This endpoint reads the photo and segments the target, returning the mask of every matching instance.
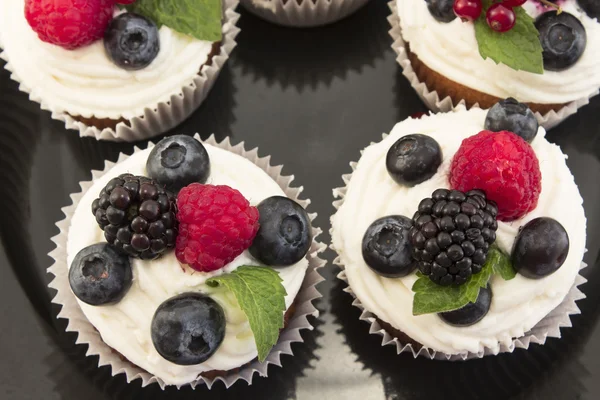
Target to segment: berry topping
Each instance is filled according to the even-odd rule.
[[[113,19],[107,29],[104,38],[104,45],[107,55],[112,62],[123,69],[130,70],[138,70],[147,67],[155,59],[159,52],[160,48],[158,29],[154,22],[143,16],[133,13],[124,13]]]
[[[528,1],[526,0],[503,0],[502,3],[504,5],[507,7],[511,7],[511,8],[520,6],[526,3]]]
[[[432,193],[432,198],[426,198],[420,202],[418,209],[413,218],[414,225],[410,233],[411,242],[413,246],[413,256],[418,262],[419,270],[434,282],[444,286],[453,285],[460,285],[466,282],[471,275],[479,273],[486,260],[489,247],[495,241],[498,225],[496,219],[498,210],[494,202],[487,199],[483,191],[475,190],[465,193],[456,190],[438,189]]]
[[[131,256],[143,259],[155,259],[168,249],[175,247],[175,241],[177,234],[176,205],[174,196],[165,190],[163,186],[146,177],[124,174],[110,180],[100,193],[99,197],[92,204],[92,210],[100,227],[104,230],[104,236],[108,242],[123,250]]]
[[[205,183],[209,176],[210,172],[210,161],[208,153],[202,144],[194,138],[184,135],[177,135],[162,139],[152,150],[147,160],[146,169],[149,176],[153,179],[166,187],[166,189],[173,193],[177,193],[184,187],[192,183]]]
[[[379,275],[392,278],[402,277],[412,273],[417,266],[416,263],[412,258],[412,246],[409,239],[412,222],[409,218],[402,216],[387,216],[377,220],[370,225],[365,234],[362,241],[362,254],[365,261],[370,268]]]
[[[428,6],[429,13],[438,21],[443,22],[449,22],[453,21],[456,17],[453,8],[454,0],[425,0]]]
[[[409,186],[414,186],[427,180],[433,176],[442,162],[442,152],[440,146],[434,139],[429,136],[420,134],[412,134],[400,138],[397,142],[392,145],[387,154],[386,161],[386,166],[389,174],[398,184]]]
[[[490,288],[482,288],[479,289],[479,294],[475,303],[470,303],[457,310],[440,313],[439,316],[447,323],[454,326],[463,327],[470,326],[475,324],[483,319],[490,309],[492,298],[492,292]]]
[[[514,27],[516,20],[516,16],[514,10],[511,8],[506,6],[502,3],[497,3],[490,6],[487,11],[486,15],[486,19],[487,23],[493,30],[501,33],[506,32],[510,30]]]
[[[520,218],[536,207],[541,190],[541,174],[538,160],[531,146],[520,137],[511,132],[503,131],[496,133],[488,131],[483,131],[478,134],[464,140],[452,161],[450,172],[449,181],[452,188],[462,191],[468,191],[474,189],[479,189],[485,192],[488,199],[493,200],[498,206],[498,220],[505,221],[512,221]]]
[[[288,266],[296,263],[306,256],[312,242],[312,236],[310,219],[304,208],[289,198],[278,196],[273,196],[262,201],[257,207],[259,214],[259,223],[260,227],[249,250],[253,257],[265,264],[271,266]]]
[[[176,246],[176,255],[178,260],[196,270],[207,272],[220,269],[233,260],[245,250],[249,248],[259,229],[259,214],[257,209],[251,206],[240,192],[227,186],[202,185],[194,182],[180,191],[177,200],[179,210],[177,216],[180,223]]]
[[[515,133],[526,141],[531,143],[537,134],[539,126],[538,122],[533,113],[526,104],[521,103],[513,98],[508,98],[495,104],[488,112],[485,122],[485,129],[493,132],[508,131]]]
[[[455,0],[454,2],[453,9],[455,14],[464,21],[473,21],[477,19],[481,15],[483,7],[481,0]]]
[[[600,2],[597,0],[577,0],[577,1],[579,5],[586,13],[590,18],[597,18],[600,22]]]
[[[114,7],[114,0],[90,0],[86,1],[76,0],[55,0],[51,1],[39,0],[25,0],[25,17],[33,30],[37,33],[40,40],[71,50],[88,45],[97,40],[102,38],[107,27],[113,17]]]
[[[566,12],[557,13],[553,11],[542,14],[535,22],[536,27],[539,32],[539,36],[543,51],[543,60],[545,69],[551,71],[562,71],[574,65],[581,57],[586,47],[587,41],[586,30],[580,21],[574,16]]]
[[[562,225],[557,221],[551,218],[544,217],[534,219],[521,228],[514,245],[511,256],[514,269],[522,275],[528,278],[535,279],[540,279],[553,273],[561,267],[565,261],[569,252],[570,244],[568,234]]]
[[[207,360],[217,351],[224,339],[226,327],[226,318],[222,307],[214,300],[200,293],[183,293],[167,300],[158,307],[151,322],[151,337],[155,348],[162,357],[171,362],[178,365],[194,365],[199,364]]]
[[[103,243],[99,243],[87,247],[78,252],[73,261],[69,270],[69,281],[72,291],[78,299],[88,304],[96,306],[115,303],[119,302],[125,295],[131,286],[132,282],[132,272],[129,257],[121,252],[114,245]]]

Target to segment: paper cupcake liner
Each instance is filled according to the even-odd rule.
[[[368,2],[370,0],[315,0],[303,0],[300,5],[296,0],[240,0],[240,3],[250,12],[270,22],[281,25],[295,27],[314,27],[329,24],[342,19],[353,13]]]
[[[456,107],[460,105],[465,105],[465,100],[460,100],[456,104],[450,96],[440,99],[438,92],[429,88],[425,83],[420,81],[411,64],[406,47],[406,43],[403,39],[400,24],[400,18],[398,14],[396,1],[392,0],[388,4],[392,14],[387,18],[392,28],[389,32],[393,40],[392,48],[397,54],[397,61],[403,69],[403,75],[406,77],[417,94],[430,110],[437,112],[446,112],[451,111]],[[588,97],[576,100],[569,103],[559,110],[558,112],[553,110],[543,115],[538,112],[535,113],[536,117],[541,125],[546,129],[550,129],[556,126],[570,116],[576,113],[578,109],[588,104],[592,97],[599,94],[600,90],[598,89]]]
[[[580,310],[575,302],[585,298],[585,294],[579,290],[578,286],[588,281],[584,277],[578,274],[573,285],[561,303],[521,337],[513,339],[509,346],[502,343],[498,352],[486,347],[482,352],[465,352],[457,354],[448,354],[422,346],[415,346],[410,343],[405,343],[385,330],[378,321],[378,316],[366,309],[350,286],[345,271],[345,267],[338,254],[333,262],[343,270],[336,276],[348,285],[344,290],[354,298],[352,305],[358,308],[362,311],[360,319],[370,324],[369,333],[382,336],[382,346],[395,345],[397,353],[412,353],[414,358],[421,356],[431,359],[454,361],[462,361],[470,359],[481,358],[488,355],[496,355],[500,353],[511,353],[517,348],[528,349],[531,344],[544,344],[547,338],[561,338],[560,328],[572,326],[570,316],[580,314]],[[352,173],[342,175],[344,186],[333,189],[334,200],[333,205],[336,210],[343,204],[348,185],[357,166],[358,162],[350,162]],[[587,266],[583,261],[580,267],[580,271]],[[333,238],[333,226],[330,231]],[[337,252],[332,244],[331,249]],[[384,133],[383,138],[388,136]],[[417,342],[416,338],[411,338]]]
[[[122,122],[118,124],[115,129],[110,128],[100,129],[76,120],[66,112],[54,112],[52,105],[40,97],[36,92],[35,88],[29,87],[24,84],[17,71],[12,68],[7,52],[0,52],[0,57],[8,63],[4,67],[11,72],[11,78],[19,83],[20,90],[29,94],[30,100],[40,103],[41,108],[51,112],[52,118],[64,122],[67,129],[78,130],[81,137],[91,136],[99,140],[120,141],[133,141],[144,140],[161,134],[175,127],[185,120],[197,109],[207,96],[229,56],[237,44],[235,39],[240,30],[236,25],[240,15],[234,11],[240,1],[236,0],[224,0],[224,6],[223,37],[218,54],[213,57],[211,65],[203,65],[198,75],[182,84],[178,92],[172,94],[168,100],[152,105],[145,109],[143,114],[128,120],[128,124]],[[2,47],[2,39],[0,35],[0,47]]]
[[[110,365],[113,376],[124,373],[128,382],[141,378],[143,387],[156,382],[163,390],[167,385],[162,379],[135,365],[102,341],[100,334],[84,315],[69,285],[66,247],[71,219],[80,200],[96,179],[100,178],[116,164],[107,160],[103,171],[92,171],[92,181],[80,182],[81,192],[71,195],[72,205],[62,208],[65,218],[56,224],[60,231],[52,240],[58,246],[48,255],[55,261],[47,271],[55,277],[48,286],[58,291],[52,302],[63,306],[57,317],[69,320],[66,332],[78,332],[76,344],[88,344],[87,356],[99,355],[98,366]],[[266,377],[270,363],[281,367],[281,356],[285,354],[292,355],[291,343],[304,342],[300,331],[314,329],[306,317],[311,316],[317,317],[319,313],[312,302],[322,296],[315,286],[324,279],[317,271],[325,265],[325,261],[319,258],[319,254],[326,249],[325,245],[317,241],[316,237],[322,233],[321,229],[313,227],[313,242],[307,255],[309,264],[303,283],[295,299],[295,312],[280,335],[279,340],[263,363],[256,359],[225,375],[212,378],[200,376],[190,384],[193,388],[204,383],[210,388],[219,380],[228,388],[240,379],[251,385],[254,374]],[[259,157],[257,147],[246,152],[243,142],[233,146],[227,138],[219,144],[212,135],[205,143],[224,149],[248,159],[265,171],[274,179],[286,194],[305,208],[310,204],[310,200],[299,198],[303,188],[290,186],[295,176],[281,176],[282,166],[271,166],[269,157]],[[116,163],[124,161],[128,156],[122,153]],[[313,222],[316,217],[316,213],[308,214]],[[137,146],[133,152],[142,151]],[[200,140],[199,134],[196,139]]]

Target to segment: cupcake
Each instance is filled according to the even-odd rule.
[[[368,2],[368,0],[240,0],[241,4],[250,12],[266,20],[280,25],[294,27],[311,27],[324,25],[332,23],[342,19],[353,13]]]
[[[592,0],[561,0],[553,2],[536,0],[506,0],[492,4],[491,0],[419,0],[415,1],[400,0],[390,3],[393,15],[390,19],[393,27],[391,33],[395,41],[393,47],[398,53],[398,60],[404,70],[404,74],[427,105],[434,111],[449,111],[464,100],[468,108],[476,105],[488,109],[502,98],[513,97],[528,104],[545,128],[552,127],[589,102],[589,98],[599,93],[600,84],[600,60],[593,49],[600,48],[600,6]]]
[[[559,147],[547,141],[532,112],[523,104],[509,98],[486,111],[476,108],[406,120],[396,125],[389,136],[365,149],[351,176],[344,176],[347,187],[335,190],[337,212],[331,219],[333,247],[339,256],[336,261],[343,269],[340,277],[347,281],[358,306],[364,310],[361,318],[371,323],[371,332],[384,336],[383,344],[396,343],[398,353],[406,351],[436,359],[459,360],[512,351],[517,347],[527,348],[530,343],[544,343],[547,337],[560,337],[560,327],[570,326],[569,315],[579,312],[574,301],[584,297],[576,286],[585,281],[579,274],[585,250],[586,220],[580,194]]]
[[[240,378],[250,382],[255,371],[266,377],[268,363],[280,364],[280,353],[291,354],[290,343],[302,341],[299,330],[311,328],[306,315],[317,314],[311,300],[320,296],[313,286],[321,279],[315,269],[323,265],[316,255],[323,248],[314,239],[320,232],[311,226],[311,218],[301,204],[309,204],[297,198],[299,190],[288,187],[291,179],[279,176],[281,168],[269,166],[268,159],[257,157],[256,151],[246,153],[241,146],[201,142],[191,137],[181,135],[166,138],[145,150],[141,150],[96,174],[91,182],[82,183],[83,192],[73,196],[74,204],[65,209],[66,219],[58,224],[61,232],[54,240],[59,247],[51,255],[56,261],[49,271],[56,276],[50,286],[59,291],[54,302],[63,306],[59,318],[69,319],[68,331],[79,332],[78,343],[89,344],[88,354],[100,355],[99,365],[111,364],[113,374],[126,373],[128,382],[141,377],[144,385],[155,382],[161,385],[211,384],[221,379],[228,387]]]
[[[6,67],[23,90],[44,109],[51,112],[53,118],[64,121],[67,128],[78,130],[81,136],[92,136],[98,139],[125,141],[143,140],[167,131],[188,118],[206,97],[226,60],[236,44],[234,39],[239,31],[235,24],[239,16],[233,11],[238,1],[230,0],[180,2],[178,7],[163,9],[166,3],[149,0],[94,0],[86,2],[71,0],[49,3],[38,0],[12,0],[0,4],[0,45],[4,50],[0,56],[7,61]],[[193,21],[185,21],[191,16]]]

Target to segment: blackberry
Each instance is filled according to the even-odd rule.
[[[434,282],[444,286],[464,284],[472,275],[480,272],[486,260],[489,246],[495,242],[498,225],[496,218],[498,213],[497,205],[492,200],[486,200],[485,193],[479,190],[473,190],[466,193],[455,190],[439,189],[434,191],[431,198],[426,198],[420,202],[418,209],[413,218],[414,225],[410,233],[411,241],[413,245],[413,258],[418,261],[419,270]]]
[[[111,179],[92,204],[92,211],[107,241],[133,257],[149,260],[157,258],[165,251],[170,248],[174,248],[178,229],[178,223],[176,219],[176,198],[162,186],[149,178],[130,174],[123,174],[118,177]]]

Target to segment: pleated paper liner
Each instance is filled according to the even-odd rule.
[[[11,78],[20,83],[20,90],[29,94],[30,100],[40,103],[41,108],[51,112],[52,118],[64,122],[67,129],[78,130],[81,137],[91,136],[99,140],[120,141],[135,141],[144,140],[161,134],[175,127],[185,120],[197,109],[207,96],[229,56],[237,44],[235,39],[240,30],[236,25],[239,15],[235,10],[240,0],[223,0],[224,11],[223,30],[223,38],[218,52],[212,59],[211,65],[203,65],[198,75],[192,79],[182,83],[180,90],[172,94],[169,99],[157,104],[150,105],[145,109],[143,114],[116,125],[115,129],[111,128],[100,129],[94,126],[78,121],[66,112],[55,111],[54,106],[41,98],[36,92],[35,88],[29,87],[24,84],[17,71],[12,68],[7,52],[1,52],[0,57],[7,62],[5,68],[11,72]],[[2,41],[0,36],[0,47],[2,47]]]
[[[396,1],[392,0],[388,4],[392,14],[387,18],[392,28],[389,32],[393,40],[392,48],[397,54],[397,61],[403,69],[403,75],[406,77],[417,94],[430,110],[434,112],[446,112],[451,111],[460,105],[466,105],[465,99],[457,100],[450,97],[440,98],[438,92],[428,87],[425,82],[421,82],[414,69],[409,58],[407,44],[404,40],[401,33],[400,19],[398,14]],[[588,97],[576,100],[567,104],[558,111],[551,110],[543,115],[537,112],[535,114],[541,126],[548,130],[549,129],[556,126],[570,116],[576,113],[579,108],[589,104],[590,98],[600,93],[600,90],[597,90]],[[476,103],[474,107],[479,106]]]
[[[312,27],[325,25],[335,22],[348,16],[367,3],[370,0],[302,0],[299,5],[298,0],[240,0],[240,3],[250,12],[270,22],[284,26],[297,27]]]
[[[142,387],[156,382],[163,389],[167,386],[162,379],[135,365],[104,343],[99,333],[84,315],[69,285],[66,247],[71,219],[79,202],[85,193],[92,185],[94,181],[109,171],[116,163],[106,161],[104,171],[92,171],[92,181],[80,182],[81,192],[71,195],[72,204],[62,209],[65,215],[64,219],[57,223],[60,233],[51,240],[58,246],[49,255],[55,261],[47,271],[55,276],[49,286],[58,292],[52,301],[63,307],[57,317],[69,320],[66,332],[78,332],[76,344],[88,344],[87,356],[99,355],[99,366],[111,365],[112,375],[125,374],[128,382],[138,379],[142,379]],[[323,280],[318,271],[325,263],[318,255],[325,250],[326,246],[315,239],[323,232],[318,228],[313,227],[313,242],[307,255],[309,264],[302,286],[295,299],[296,310],[281,333],[278,341],[265,361],[261,363],[256,359],[245,365],[222,376],[212,377],[200,376],[190,384],[193,388],[205,383],[209,388],[218,381],[222,381],[225,386],[229,387],[239,380],[251,383],[255,374],[266,377],[270,363],[281,367],[281,356],[285,354],[292,355],[291,343],[303,342],[301,331],[307,329],[312,331],[313,327],[308,320],[308,316],[318,316],[318,312],[312,301],[322,297],[315,285]],[[224,149],[248,159],[266,172],[270,177],[276,181],[288,197],[296,201],[305,208],[310,204],[310,200],[300,198],[303,187],[290,187],[294,177],[281,175],[282,166],[271,166],[269,157],[259,157],[257,148],[247,151],[243,142],[233,146],[227,138],[219,144],[212,135],[204,143]],[[124,161],[128,156],[121,153],[117,163]],[[313,213],[309,215],[313,222],[317,215]],[[136,147],[134,153],[142,150]],[[200,140],[199,134],[195,139]]]
[[[489,355],[495,355],[499,353],[510,353],[518,348],[527,349],[532,344],[544,344],[547,338],[561,338],[560,328],[572,326],[570,316],[580,314],[576,301],[586,298],[578,286],[588,281],[582,276],[577,274],[574,284],[559,306],[553,310],[521,337],[514,338],[509,345],[501,345],[498,353],[487,347],[482,352],[465,352],[458,354],[448,354],[428,348],[424,346],[403,341],[399,338],[394,336],[384,329],[378,320],[378,316],[366,309],[353,291],[349,284],[345,271],[345,267],[339,255],[333,261],[343,270],[336,276],[348,285],[344,290],[354,298],[352,305],[358,308],[362,311],[360,319],[370,324],[369,333],[382,336],[382,346],[395,346],[397,353],[411,353],[415,358],[421,356],[431,359],[457,361],[479,358]],[[357,166],[358,162],[350,162],[352,173],[342,175],[344,186],[333,189],[334,200],[333,205],[336,210],[343,204],[348,185]],[[580,270],[588,266],[582,262]],[[330,248],[338,253],[332,244]],[[383,138],[388,136],[384,133]]]

